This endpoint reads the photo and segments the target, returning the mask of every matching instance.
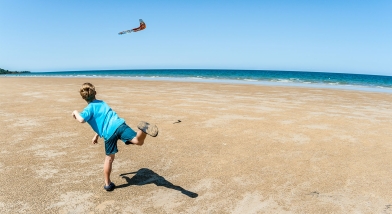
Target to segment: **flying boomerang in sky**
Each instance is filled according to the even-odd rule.
[[[134,32],[140,31],[145,29],[146,28],[146,24],[144,23],[142,19],[139,19],[140,25],[139,27],[129,30],[124,31],[117,33],[120,35],[129,33]]]

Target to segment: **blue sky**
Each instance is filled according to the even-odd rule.
[[[119,1],[33,0],[0,0],[0,68],[11,70],[50,71],[127,69],[158,69],[162,68],[187,69],[245,69],[315,71],[392,75],[392,0],[364,1],[360,0],[328,1],[285,0],[267,1],[259,0],[225,1],[221,0],[177,1],[171,0]],[[140,17],[146,22],[147,27],[144,31],[119,36],[118,32],[138,27]]]

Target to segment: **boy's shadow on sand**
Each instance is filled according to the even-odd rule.
[[[154,184],[158,186],[164,186],[164,187],[173,189],[181,192],[189,197],[194,198],[198,197],[198,194],[184,189],[182,187],[174,185],[168,181],[163,177],[151,170],[146,168],[141,168],[143,169],[140,169],[136,172],[132,172],[128,173],[120,174],[121,177],[127,181],[127,184],[123,184],[115,187],[118,188],[122,188],[127,187],[133,185],[137,185],[139,186],[149,184]],[[128,177],[129,174],[135,174],[132,178]]]

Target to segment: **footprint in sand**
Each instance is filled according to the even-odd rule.
[[[99,212],[104,212],[106,208],[111,207],[112,209],[115,203],[115,201],[113,200],[108,200],[110,201],[105,201],[98,205],[98,207],[97,205],[95,209]]]
[[[384,212],[387,213],[392,213],[392,205],[386,205],[384,209]]]

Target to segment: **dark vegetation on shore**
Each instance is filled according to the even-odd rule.
[[[25,73],[30,73],[30,71],[11,71],[0,68],[0,74],[10,74]]]

